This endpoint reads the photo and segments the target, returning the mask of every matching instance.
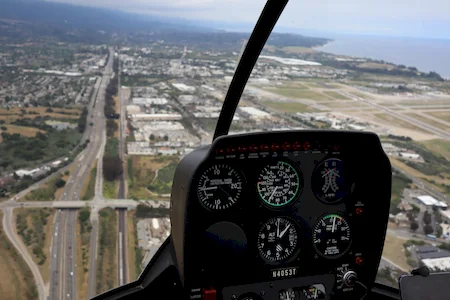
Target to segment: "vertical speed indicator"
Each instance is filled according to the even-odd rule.
[[[233,168],[225,164],[216,164],[205,170],[198,181],[197,188],[197,195],[202,205],[211,210],[223,210],[231,207],[238,202],[240,196],[242,191],[242,185],[243,183],[241,174]]]

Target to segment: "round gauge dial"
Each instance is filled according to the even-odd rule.
[[[349,189],[348,184],[348,180],[345,175],[343,163],[340,159],[332,158],[324,161],[319,164],[315,170],[312,177],[312,187],[315,194],[321,201],[328,203],[334,203],[340,200],[348,193]]]
[[[324,291],[325,289],[323,285],[321,284],[316,284],[318,285],[313,285],[303,288],[303,293],[307,299],[325,299],[325,295],[326,296]]]
[[[295,291],[291,289],[287,289],[289,290],[281,290],[279,293],[279,300],[298,300],[299,298],[297,296]]]
[[[297,230],[295,224],[289,219],[282,217],[276,217],[268,220],[259,230],[257,244],[260,255],[267,261],[276,262],[286,260],[292,256],[297,248],[298,238]]]
[[[257,184],[257,187],[260,198],[268,205],[274,207],[278,207],[286,205],[295,199],[300,188],[300,180],[299,175],[293,166],[288,163],[279,160],[277,163],[270,164],[264,167],[259,176]]]
[[[349,224],[347,222],[344,218],[336,214],[330,214],[325,216],[318,222],[313,231],[313,244],[318,253],[324,257],[329,258],[336,258],[342,256],[349,249],[351,242],[351,237]]]
[[[225,164],[217,164],[206,169],[199,179],[197,187],[197,194],[200,201],[206,208],[213,210],[221,210],[226,209],[234,205],[238,201],[242,191],[242,178],[239,172]]]

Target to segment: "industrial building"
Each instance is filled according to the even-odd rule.
[[[432,206],[438,207],[444,210],[446,210],[448,206],[447,204],[441,201],[439,201],[432,197],[428,195],[423,195],[419,196],[415,196],[414,198],[420,203],[428,207],[434,207]]]
[[[442,250],[436,247],[428,245],[420,246],[415,247],[415,250],[420,261],[431,270],[437,271],[450,270],[450,251]]]

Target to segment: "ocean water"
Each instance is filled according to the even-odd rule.
[[[426,72],[433,71],[438,73],[443,77],[450,79],[450,40],[428,39],[393,37],[340,35],[333,37],[333,41],[316,49],[320,51],[343,55],[365,57],[408,66],[415,66],[418,70]]]

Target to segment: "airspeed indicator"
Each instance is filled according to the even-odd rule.
[[[292,202],[296,197],[300,189],[300,178],[299,174],[291,164],[283,161],[278,161],[278,162],[266,165],[261,172],[258,179],[257,186],[258,193],[260,197],[264,202],[266,204],[272,207],[279,207],[284,206]]]

